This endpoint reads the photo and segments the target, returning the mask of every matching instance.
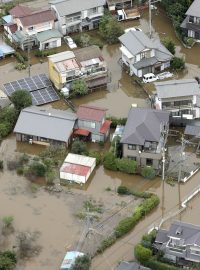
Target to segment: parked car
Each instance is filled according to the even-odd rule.
[[[70,36],[66,36],[65,38],[64,36],[64,40],[70,48],[71,49],[77,48],[77,45],[76,44]]]
[[[143,31],[139,28],[135,27],[130,27],[132,28],[128,28],[123,31],[126,33],[130,31],[130,30],[135,31]]]
[[[144,83],[148,83],[153,82],[158,80],[158,77],[152,73],[148,73],[148,74],[143,75],[143,81]]]

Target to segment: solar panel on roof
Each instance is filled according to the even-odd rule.
[[[32,97],[32,101],[33,105],[40,105],[54,101],[59,100],[59,95],[58,95],[53,87],[51,82],[45,74],[41,74],[39,75],[35,75],[35,76],[22,79],[8,83],[4,84],[4,90],[7,95],[11,97],[12,93],[20,89],[23,89],[29,91]]]

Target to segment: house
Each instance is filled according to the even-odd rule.
[[[185,79],[181,80],[172,80],[163,82],[155,83],[156,90],[155,101],[154,100],[156,109],[160,109],[166,111],[170,113],[170,122],[174,124],[186,124],[192,121],[192,120],[200,118],[200,87],[198,83],[195,79]]]
[[[18,5],[9,11],[9,12],[12,17],[12,22],[8,23],[4,25],[4,35],[12,42],[18,47],[25,51],[29,46],[30,48],[38,46],[40,50],[45,49],[57,47],[61,46],[61,39],[62,35],[60,34],[58,30],[54,29],[55,24],[54,22],[56,19],[54,10],[33,10],[28,7]]]
[[[16,125],[14,129],[14,133],[16,134],[16,140],[18,141],[27,142],[31,143],[44,145],[57,144],[62,144],[68,146],[70,143],[72,138],[73,130],[77,117],[75,114],[64,111],[52,109],[45,109],[33,106],[31,106],[22,110],[17,121]]]
[[[112,121],[106,120],[106,113],[107,109],[97,107],[90,105],[80,105],[77,112],[78,122],[76,128],[74,132],[74,136],[84,137],[90,139],[94,142],[98,142],[100,141],[105,142],[108,137],[110,132],[110,128],[111,122]]]
[[[115,268],[113,269],[116,270],[149,270],[151,269],[143,266],[142,266],[135,262],[129,262],[123,261]]]
[[[156,73],[164,70],[170,67],[170,62],[173,56],[166,48],[158,39],[150,39],[144,32],[140,31],[135,31],[131,30],[119,37],[121,44],[120,48],[122,55],[121,59],[123,64],[128,67],[131,76],[134,75],[141,77],[148,73]]]
[[[60,179],[61,179],[74,182],[81,184],[85,184],[89,178],[93,171],[96,165],[96,158],[80,155],[69,153],[63,163],[60,169]]]
[[[181,27],[183,30],[186,36],[189,37],[193,38],[197,41],[200,41],[200,1],[198,0],[194,0],[190,7],[189,8],[186,13],[186,17],[181,25]]]
[[[132,107],[129,112],[128,117],[122,137],[121,141],[122,147],[123,157],[131,159],[136,160],[139,166],[151,166],[156,170],[160,169],[160,165],[162,154],[163,140],[162,131],[168,129],[169,116],[168,112],[144,108],[136,108]]]
[[[183,260],[200,263],[200,226],[195,225],[179,221],[175,221],[170,226],[169,230],[159,229],[155,241],[155,248],[164,252],[166,258],[173,260],[171,261],[180,262],[178,261]]]
[[[85,48],[75,50],[74,52],[68,51],[48,56],[48,62],[49,76],[51,80],[57,89],[62,89],[66,84],[70,84],[73,80],[82,78],[86,81],[88,88],[92,89],[93,88],[106,85],[108,80],[108,72],[106,63],[98,46],[90,46]]]
[[[50,2],[52,10],[55,10],[57,19],[58,21],[57,26],[59,31],[64,35],[74,32],[86,30],[91,30],[97,28],[98,28],[100,19],[104,14],[104,8],[105,0],[86,0],[82,1],[78,0],[51,0]]]

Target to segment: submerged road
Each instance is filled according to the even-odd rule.
[[[95,257],[92,262],[92,270],[104,270],[113,269],[120,261],[125,260],[134,260],[134,246],[140,241],[142,236],[154,225],[158,225],[162,218],[161,207],[161,203],[158,208],[141,221],[134,229],[133,231],[123,238],[117,241],[114,245],[109,248],[101,255]],[[177,185],[172,187],[165,183],[165,216],[175,212],[178,210],[178,189]],[[181,185],[181,196],[182,200],[196,187],[200,184],[200,173],[196,173],[187,183]],[[147,191],[155,192],[161,199],[161,193],[162,187],[156,183]],[[195,215],[195,210],[198,216],[198,207],[190,207],[190,209],[183,212],[181,216],[183,221],[187,219],[187,211],[193,211],[193,218]],[[200,198],[196,198],[196,200],[200,201]],[[191,224],[194,220],[190,220]],[[175,216],[172,220],[176,219]]]

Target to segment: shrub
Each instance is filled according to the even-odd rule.
[[[27,62],[27,57],[26,56],[19,53],[20,52],[15,52],[15,56],[18,62],[24,64],[25,62],[26,60]]]
[[[146,266],[151,268],[153,270],[161,270],[159,269],[166,270],[178,270],[183,269],[169,264],[163,263],[158,261],[153,258],[152,258],[146,262],[145,263]]]
[[[148,262],[152,256],[152,251],[149,249],[144,247],[140,244],[139,244],[135,246],[134,251],[135,258],[141,263],[144,264]]]
[[[17,170],[17,174],[19,175],[23,175],[24,171],[24,169],[21,165],[21,167],[18,167]]]
[[[195,42],[194,38],[190,37],[187,37],[185,41],[186,45],[190,46],[191,47],[194,43]]]
[[[20,71],[26,69],[27,67],[27,65],[23,63],[18,63],[15,65],[15,69]]]
[[[30,165],[29,170],[29,171],[36,175],[36,176],[40,177],[44,177],[46,173],[46,166],[42,163],[38,162],[34,162]]]
[[[124,172],[130,174],[134,174],[136,171],[137,165],[136,161],[128,159],[129,158],[123,158],[121,159],[117,159],[116,161],[117,167],[119,171]]]
[[[135,208],[140,211],[141,215],[144,216],[147,214],[158,205],[160,201],[158,196],[154,195],[151,196],[151,197],[147,199],[143,202],[137,207]]]
[[[130,193],[129,189],[125,186],[119,186],[117,189],[117,193],[121,195],[129,195]]]
[[[77,257],[72,267],[71,266],[71,270],[89,270],[91,265],[91,258],[89,256],[85,255]]]
[[[124,235],[133,229],[137,223],[137,220],[135,218],[131,217],[128,217],[120,221],[118,225],[115,228],[115,234],[117,238],[118,238]]]
[[[0,160],[0,170],[3,170],[4,166],[3,164],[3,160]]]
[[[12,226],[14,219],[14,217],[12,216],[5,216],[5,218],[4,216],[2,220],[5,227],[9,227]]]
[[[88,154],[87,146],[85,142],[78,140],[76,140],[72,143],[71,152],[75,154],[86,155]]]
[[[88,89],[87,85],[85,81],[81,79],[77,79],[79,80],[74,80],[72,83],[71,88],[72,92],[72,96],[78,96],[76,95],[81,96],[86,95],[88,93]]]
[[[57,52],[54,50],[48,50],[42,51],[38,50],[36,51],[35,52],[35,56],[38,57],[46,57],[50,55],[54,54]]]
[[[97,248],[97,253],[102,253],[105,249],[109,247],[115,243],[117,239],[115,235],[112,235],[102,241],[98,249]]]
[[[104,156],[104,158],[103,162],[104,168],[115,171],[117,170],[117,166],[115,157],[114,156],[111,152],[107,152]]]
[[[10,132],[9,124],[4,122],[5,123],[0,123],[0,138],[3,138],[7,136]]]
[[[12,251],[3,251],[5,252],[0,252],[0,269],[3,270],[14,270],[16,265],[17,260],[16,259],[16,254]]]
[[[88,155],[91,157],[96,158],[96,164],[97,166],[101,164],[102,160],[102,157],[100,152],[96,151],[92,150],[94,151],[90,151]]]
[[[181,70],[185,68],[185,60],[183,58],[175,57],[171,60],[171,68],[176,71]]]
[[[11,96],[11,100],[13,103],[16,109],[16,110],[20,112],[23,109],[27,107],[32,105],[32,100],[31,96],[29,92],[25,90],[18,90],[14,92],[13,92]]]
[[[174,42],[169,38],[167,37],[163,39],[162,42],[165,47],[174,55],[175,53],[175,46]]]
[[[111,128],[116,128],[117,125],[125,125],[127,120],[127,118],[121,118],[111,117],[107,117],[107,121],[108,120],[112,121],[111,126]]]
[[[155,170],[151,167],[149,166],[145,166],[143,169],[142,167],[141,174],[144,178],[151,179],[155,178],[156,174]]]
[[[143,235],[141,243],[144,247],[151,249],[152,249],[152,244],[154,243],[156,236],[156,230],[153,230],[151,233]]]

